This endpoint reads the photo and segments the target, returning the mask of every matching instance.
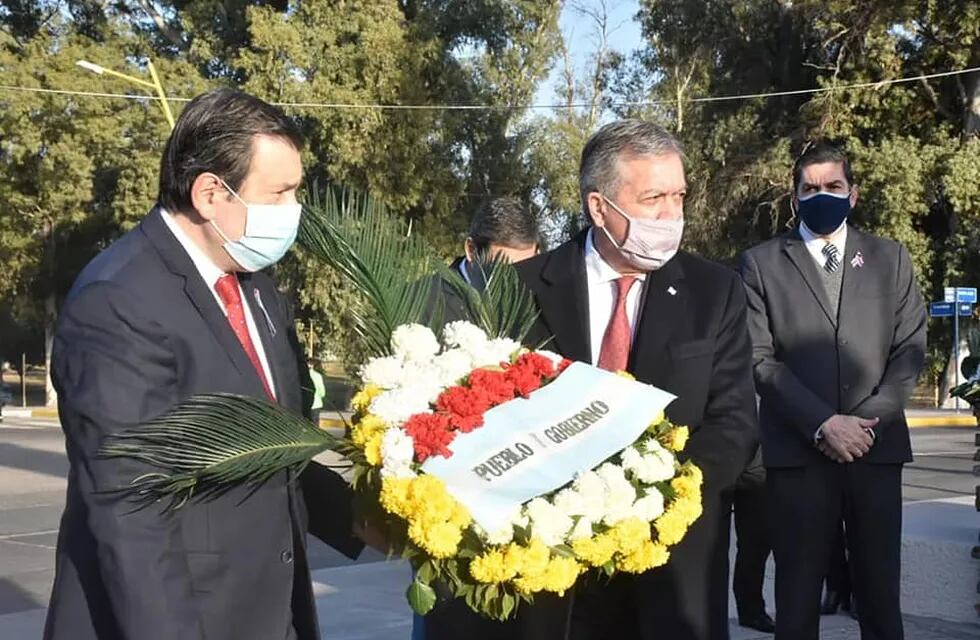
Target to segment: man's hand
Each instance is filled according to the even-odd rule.
[[[364,520],[361,524],[355,522],[353,529],[353,533],[367,545],[382,553],[388,554],[389,548],[388,542],[383,528],[373,523],[368,520]]]
[[[818,448],[826,455],[838,462],[845,463],[850,463],[866,454],[874,443],[874,439],[868,430],[878,424],[879,418],[866,419],[855,416],[843,415],[834,415],[821,425],[820,430],[821,439],[818,444]]]

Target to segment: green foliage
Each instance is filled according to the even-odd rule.
[[[298,474],[317,453],[336,447],[337,439],[305,419],[273,404],[252,398],[228,394],[207,394],[193,397],[153,421],[107,437],[101,451],[106,457],[127,457],[161,470],[135,478],[129,487],[118,488],[134,498],[142,507],[163,500],[166,509],[176,509],[192,498],[206,500],[219,496],[237,486],[244,485],[256,488],[277,473],[288,469]]]
[[[463,302],[466,314],[471,322],[482,328],[491,338],[509,338],[522,342],[534,323],[538,315],[533,296],[520,279],[516,269],[502,258],[489,258],[477,255],[470,265],[480,274],[479,279],[485,283],[483,289],[477,290],[462,278],[457,270],[446,268],[441,276],[449,281]]]

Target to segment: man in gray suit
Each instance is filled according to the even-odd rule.
[[[847,218],[858,197],[846,154],[831,145],[815,144],[798,159],[794,171],[794,202],[801,224],[793,231],[746,251],[742,259],[742,274],[746,286],[755,382],[760,399],[760,425],[773,527],[776,574],[776,640],[816,640],[819,632],[820,593],[832,543],[841,519],[845,522],[863,640],[903,638],[899,599],[902,465],[912,459],[904,407],[923,365],[926,336],[926,313],[907,250],[896,242],[862,233],[847,224]]]

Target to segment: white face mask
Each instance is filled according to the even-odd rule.
[[[602,199],[627,220],[628,224],[626,236],[622,244],[617,243],[604,225],[602,229],[606,236],[630,265],[641,271],[657,270],[677,253],[682,238],[684,223],[683,219],[671,220],[651,219],[632,217],[603,195]]]
[[[246,271],[255,272],[268,267],[280,260],[294,243],[297,233],[303,205],[298,203],[284,204],[250,204],[241,199],[222,179],[218,178],[228,191],[246,207],[246,222],[244,234],[237,240],[231,241],[212,219],[210,224],[224,241],[223,247],[233,260]]]

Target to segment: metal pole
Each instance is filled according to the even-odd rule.
[[[27,407],[26,400],[26,353],[22,353],[21,371],[20,372],[22,392],[22,407]]]
[[[960,369],[959,360],[959,314],[958,287],[954,291],[954,380],[954,388],[959,385],[959,373]],[[960,408],[959,397],[954,398],[954,409],[957,414]]]
[[[149,71],[153,81],[153,84],[159,97],[160,103],[166,119],[172,131],[175,125],[175,121],[171,111],[163,88],[152,61],[148,59],[147,63]]]

